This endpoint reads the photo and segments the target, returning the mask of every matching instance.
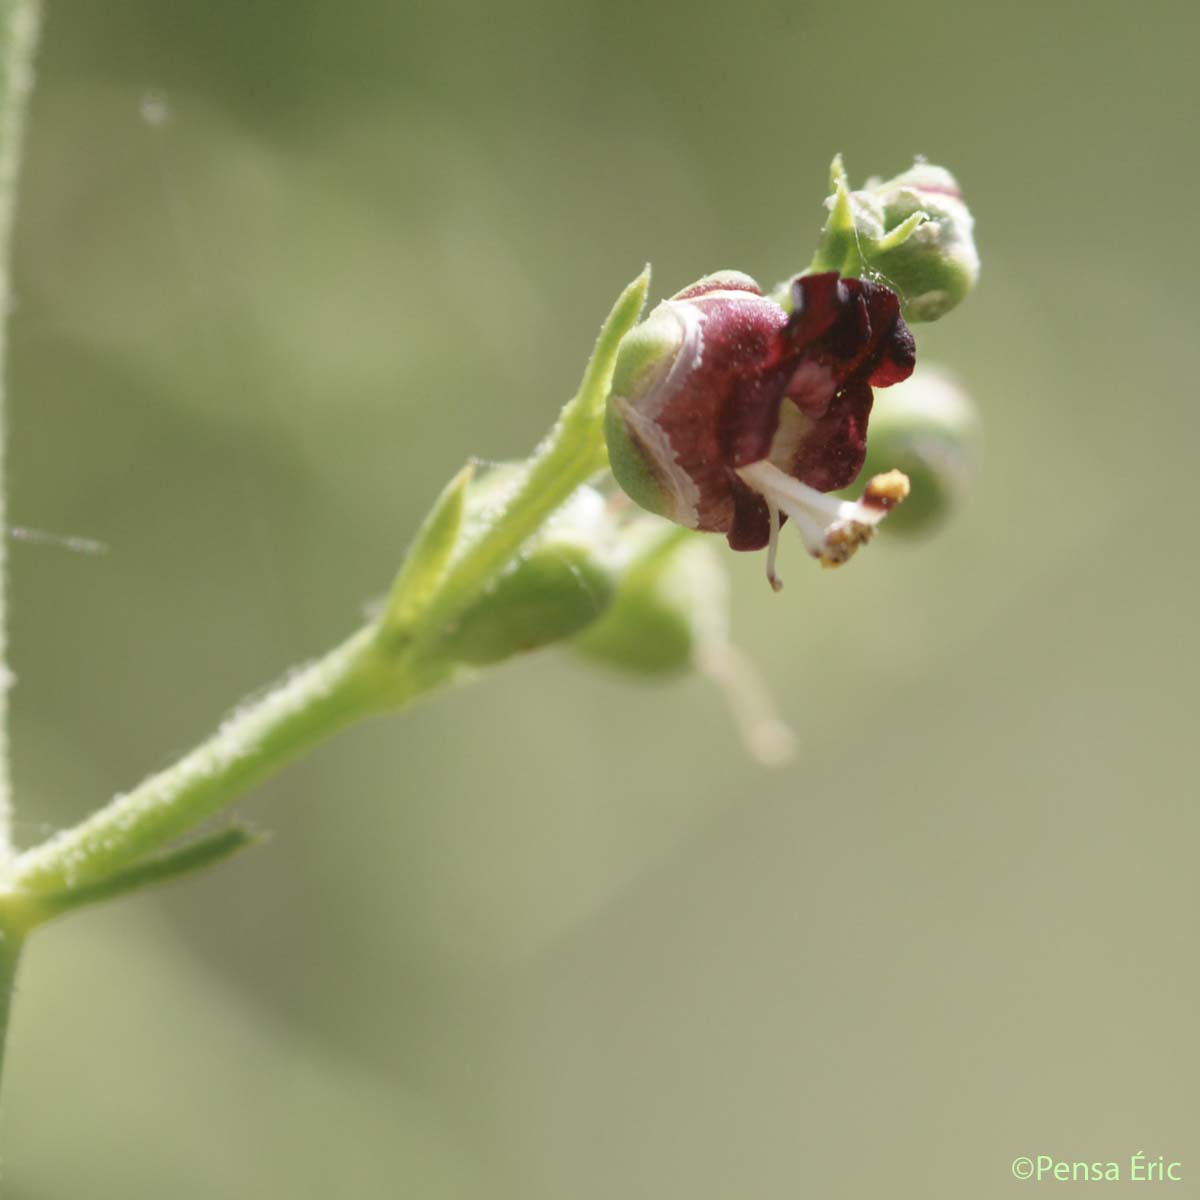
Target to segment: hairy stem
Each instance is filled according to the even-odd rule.
[[[15,893],[28,895],[63,892],[82,888],[112,875],[217,813],[240,794],[349,723],[378,710],[379,672],[388,668],[388,696],[397,703],[401,697],[393,669],[378,660],[374,628],[368,627],[316,662],[300,670],[267,695],[233,714],[211,737],[179,761],[113,801],[85,821],[22,855],[15,864],[11,885]]]
[[[646,271],[619,298],[602,329],[579,390],[528,464],[520,486],[427,594],[417,572],[401,571],[399,586],[381,617],[322,659],[300,671],[264,698],[247,704],[197,749],[74,827],[21,855],[10,872],[8,905],[16,912],[36,913],[38,896],[81,891],[112,877],[210,817],[293,758],[356,719],[402,705],[457,674],[459,665],[444,645],[445,634],[472,604],[485,603],[488,587],[554,511],[605,463],[602,416],[619,343],[640,314],[649,282]],[[429,556],[430,542],[457,529],[455,520],[437,520],[418,537],[415,549]],[[435,510],[456,494],[453,483]],[[389,623],[400,612],[400,629]]]
[[[20,153],[40,15],[40,0],[0,0],[0,530],[6,530],[3,467],[3,402],[4,380],[7,374],[6,331],[10,297],[9,270],[11,234],[13,224]],[[11,857],[11,803],[7,711],[7,693],[11,676],[7,666],[7,646],[5,616],[6,574],[6,537],[0,535],[0,866]]]

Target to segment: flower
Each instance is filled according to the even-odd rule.
[[[897,473],[872,479],[860,501],[839,500],[823,494],[852,484],[863,464],[873,388],[903,381],[914,369],[915,348],[895,294],[883,285],[830,272],[797,277],[791,284],[790,313],[742,273],[726,272],[705,278],[661,304],[623,341],[608,402],[606,432],[611,464],[619,484],[642,506],[689,528],[724,533],[734,550],[769,549],[767,571],[773,587],[779,587],[774,568],[777,531],[791,517],[810,553],[827,566],[839,565],[870,537],[877,523],[906,493],[906,480]]]

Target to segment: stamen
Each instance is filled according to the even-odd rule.
[[[778,593],[783,588],[783,584],[776,572],[776,561],[781,520],[779,508],[769,500],[765,498],[769,513],[770,529],[766,567],[767,578],[772,590]]]
[[[825,544],[827,532],[821,521],[814,517],[810,511],[789,500],[783,500],[780,504],[781,509],[788,515],[810,554],[819,557]]]
[[[898,470],[894,470],[874,476],[868,482],[861,503],[866,506],[880,509],[884,515],[909,495],[911,487],[908,477]]]
[[[909,480],[900,471],[891,471],[869,479],[861,501],[842,500],[821,492],[789,476],[769,461],[763,460],[738,470],[739,477],[763,496],[772,518],[772,531],[768,557],[768,577],[775,588],[774,562],[778,512],[782,511],[792,520],[809,552],[826,567],[840,566],[873,537],[876,526],[891,509],[909,494]]]

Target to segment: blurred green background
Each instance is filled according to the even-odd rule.
[[[779,598],[763,584],[761,556],[733,557],[735,626],[801,737],[797,762],[773,773],[747,761],[716,693],[699,680],[639,687],[550,652],[342,737],[238,806],[277,837],[216,873],[49,928],[23,962],[0,1139],[6,1194],[19,1198],[424,1197],[554,1199],[1012,1195],[1014,1155],[1104,1160],[1163,1154],[1200,1179],[1196,1058],[1196,562],[1192,345],[1199,311],[1190,223],[1198,198],[1195,4],[1098,0],[1035,5],[553,2],[54,4],[46,28],[18,230],[9,455],[13,523],[104,540],[103,557],[14,543],[12,589],[19,835],[28,844],[171,760],[249,693],[346,634],[387,582],[428,499],[467,455],[523,455],[570,392],[612,297],[650,258],[658,297],[717,267],[739,267],[769,283],[806,262],[820,225],[828,159],[841,149],[853,178],[897,172],[920,152],[956,171],[976,212],[984,279],[966,307],[919,334],[920,350],[966,379],[987,420],[987,460],[971,503],[938,538],[918,545],[880,543],[842,573],[811,570],[789,539]]]

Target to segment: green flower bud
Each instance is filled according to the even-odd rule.
[[[886,467],[899,469],[909,478],[911,489],[908,499],[890,517],[885,529],[892,533],[924,533],[937,525],[962,502],[980,460],[981,426],[975,407],[953,377],[939,368],[922,365],[909,380],[892,388],[873,410],[865,473],[878,472]]]
[[[919,160],[908,170],[888,181],[869,180],[863,190],[851,191],[839,156],[830,171],[833,194],[825,203],[831,212],[810,271],[838,270],[842,275],[870,278],[886,284],[900,295],[903,315],[910,323],[935,321],[960,303],[977,283],[980,263],[973,236],[974,221],[954,177],[946,169]]]
[[[620,536],[623,554],[615,597],[606,612],[571,643],[574,649],[588,660],[648,678],[668,678],[697,670],[714,681],[723,691],[739,733],[752,756],[766,764],[779,764],[791,756],[793,735],[778,719],[755,669],[728,640],[729,587],[721,557],[711,541],[650,518],[636,518]]]
[[[707,542],[652,520],[634,519],[621,538],[625,555],[614,599],[605,614],[573,641],[574,648],[587,657],[642,675],[668,675],[684,672],[695,667],[697,647],[705,642],[725,638],[727,629],[728,584],[720,563]]]
[[[615,591],[614,561],[616,528],[604,498],[593,488],[583,487],[563,506],[542,532],[481,599],[465,612],[443,643],[447,655],[470,667],[494,664],[522,652],[535,650],[574,636],[598,619],[610,605]],[[511,481],[512,469],[499,467],[485,483],[469,493],[467,526]]]

